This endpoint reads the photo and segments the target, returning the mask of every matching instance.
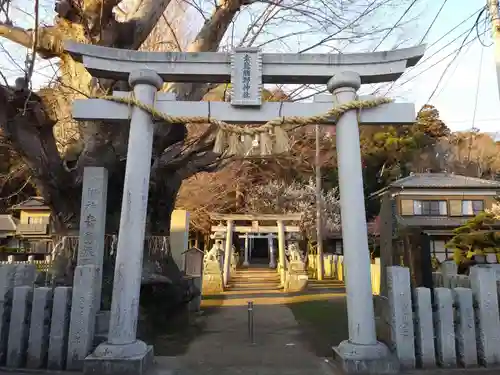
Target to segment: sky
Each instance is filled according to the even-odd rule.
[[[399,101],[414,101],[418,110],[427,101],[439,110],[441,117],[452,130],[469,130],[474,126],[482,131],[500,135],[500,112],[499,89],[497,80],[490,26],[484,22],[479,23],[479,33],[486,32],[481,39],[487,46],[483,46],[476,37],[476,30],[472,31],[468,40],[476,40],[463,47],[455,60],[456,52],[465,36],[458,37],[463,33],[469,31],[474,24],[476,16],[472,17],[466,22],[444,38],[449,31],[480,8],[487,0],[447,0],[439,16],[425,38],[428,48],[424,57],[416,67],[410,69],[393,85],[388,93]],[[395,29],[376,51],[391,49],[403,39],[407,39],[401,46],[406,47],[417,44],[425,34],[441,6],[445,0],[420,0],[403,21],[413,19],[411,26],[403,31]],[[2,40],[3,54],[1,69],[10,81],[19,75],[19,69],[6,54],[5,49],[11,54],[17,62],[22,61],[25,53],[11,43]],[[39,86],[57,74],[57,65],[46,61],[38,61],[33,86]],[[45,0],[41,4],[46,4],[44,16],[52,12],[53,1]],[[406,8],[402,6],[398,14],[390,14],[391,22],[395,22]],[[22,13],[23,5],[15,20],[22,19],[28,16]],[[32,4],[23,0],[14,0],[19,4]],[[381,88],[382,93],[388,90]],[[430,96],[435,89],[435,95]]]
[[[473,126],[485,132],[500,133],[500,113],[499,90],[496,75],[493,40],[488,29],[482,40],[491,47],[484,47],[478,40],[464,47],[455,62],[451,64],[442,79],[435,94],[429,102],[439,110],[441,117],[452,130],[470,130]],[[448,0],[426,39],[427,44],[431,44],[482,6],[487,1],[455,0]],[[395,91],[409,101],[414,101],[418,108],[427,102],[445,70],[455,54],[451,56]],[[464,37],[459,39],[448,47],[442,48],[456,37],[473,25],[476,17],[472,17],[468,22],[437,44],[427,50],[423,60],[434,54],[441,49],[435,56],[407,73],[408,77],[418,74],[445,56],[458,49]],[[424,34],[443,2],[434,0],[427,2],[428,6],[424,17],[419,20],[418,24],[417,33]],[[485,31],[485,23],[480,23],[479,32]],[[470,40],[476,37],[476,29],[471,34]],[[404,76],[399,81],[406,82]]]

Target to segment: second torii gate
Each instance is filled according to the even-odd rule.
[[[308,117],[323,114],[334,106],[348,103],[358,98],[356,93],[362,84],[394,81],[409,67],[415,65],[423,55],[424,47],[372,53],[342,54],[262,54],[256,49],[238,49],[231,53],[157,53],[130,51],[72,43],[68,43],[65,50],[81,61],[94,77],[120,80],[128,79],[136,101],[172,116],[202,116],[232,123],[264,123],[277,117],[284,118],[294,116]],[[142,246],[145,228],[154,127],[151,114],[135,106],[125,106],[105,100],[93,99],[76,101],[73,110],[74,119],[80,120],[131,121],[118,243],[108,341],[98,346],[92,358],[103,363],[101,369],[109,374],[114,367],[117,373],[123,372],[123,365],[140,362],[136,368],[144,369],[151,356],[151,349],[136,337],[138,306],[142,265]],[[358,124],[395,125],[412,124],[415,120],[415,109],[413,103],[384,104],[376,108],[348,112],[339,119],[332,118],[324,123],[336,126],[342,229],[345,252],[346,281],[349,329],[349,338],[334,349],[347,372],[359,372],[376,365],[378,374],[395,372],[395,366],[378,367],[392,358],[387,347],[376,340],[372,295]],[[158,93],[164,82],[232,83],[231,103],[217,102],[177,102],[172,94]],[[319,98],[313,103],[262,103],[261,92],[263,83],[302,84],[326,84],[332,95]],[[113,94],[121,97],[132,95],[122,92]]]
[[[295,225],[291,226],[286,225],[286,221],[300,221],[302,214],[218,214],[214,213],[209,215],[212,220],[225,221],[226,226],[212,226],[212,231],[217,232],[222,232],[226,233],[224,266],[223,273],[223,277],[224,285],[227,286],[230,278],[230,265],[232,246],[232,232],[259,233],[277,233],[278,243],[278,271],[283,285],[285,277],[285,234],[287,231],[292,232],[300,232],[299,227]],[[257,225],[247,226],[236,226],[234,221],[242,221],[240,220],[251,221]],[[276,221],[276,226],[262,226],[258,225],[259,221]],[[246,242],[245,251],[245,260],[248,264],[248,245]]]

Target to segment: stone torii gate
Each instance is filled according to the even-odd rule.
[[[79,59],[94,77],[129,81],[135,100],[173,116],[204,116],[235,124],[242,123],[264,123],[277,117],[303,116],[308,117],[325,113],[335,105],[342,105],[357,98],[356,93],[362,83],[374,83],[394,81],[409,67],[415,65],[423,55],[424,46],[385,52],[348,54],[262,54],[255,48],[238,49],[231,53],[163,53],[128,51],[97,46],[68,43],[66,49],[74,58]],[[130,129],[116,263],[108,341],[98,346],[84,366],[86,372],[109,374],[144,370],[151,361],[152,349],[136,338],[142,259],[154,124],[150,113],[135,106],[128,106],[100,99],[76,100],[73,109],[73,118],[79,120],[130,121]],[[339,119],[333,117],[324,125],[336,125],[342,229],[345,252],[344,261],[347,270],[346,281],[349,328],[349,338],[334,349],[343,368],[348,372],[379,373],[394,373],[397,368],[390,360],[391,356],[387,347],[377,341],[372,296],[358,124],[412,124],[415,120],[414,104],[384,104],[376,108],[348,112]],[[232,83],[231,103],[219,102],[176,102],[173,93],[157,93],[164,82]],[[319,97],[314,103],[261,103],[262,83],[301,84],[326,84],[332,95]],[[115,92],[115,96],[128,97],[131,93]]]
[[[227,226],[212,226],[212,231],[217,232],[222,232],[226,234],[224,263],[223,276],[224,286],[227,286],[230,279],[230,264],[232,248],[232,236],[233,232],[247,233],[277,233],[278,243],[278,271],[283,285],[285,278],[285,232],[298,232],[301,230],[296,226],[289,226],[284,223],[287,221],[299,221],[303,215],[299,213],[295,214],[284,214],[280,215],[266,214],[222,214],[212,213],[209,217],[213,220],[225,221]],[[240,220],[252,221],[258,225],[247,226],[235,226],[235,221],[242,221]],[[276,221],[276,226],[258,226],[259,221]],[[246,237],[245,246],[245,263],[248,264],[248,237]]]

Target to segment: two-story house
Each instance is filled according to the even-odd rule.
[[[371,195],[379,197],[388,192],[392,198],[395,221],[399,227],[410,227],[419,228],[431,237],[431,255],[441,262],[452,257],[452,251],[445,248],[445,244],[452,236],[452,231],[480,212],[492,207],[496,197],[500,192],[500,182],[446,173],[417,173],[393,182],[387,187]],[[490,254],[487,261],[493,264],[497,262],[495,254]]]
[[[19,240],[21,246],[30,252],[45,252],[49,251],[48,247],[51,239],[50,220],[51,212],[50,207],[45,204],[43,198],[39,197],[31,197],[25,201],[11,207],[12,215],[16,221],[16,236]]]

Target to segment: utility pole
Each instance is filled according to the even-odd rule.
[[[324,277],[323,246],[323,235],[322,208],[322,186],[320,152],[320,125],[315,125],[315,173],[316,181],[315,185],[316,199],[316,225],[317,247],[317,279],[322,281]]]
[[[500,93],[500,28],[499,5],[499,0],[487,0],[488,11],[489,11],[491,17],[492,29],[492,37],[494,41],[495,47],[495,60],[497,75],[497,81],[499,93]]]

